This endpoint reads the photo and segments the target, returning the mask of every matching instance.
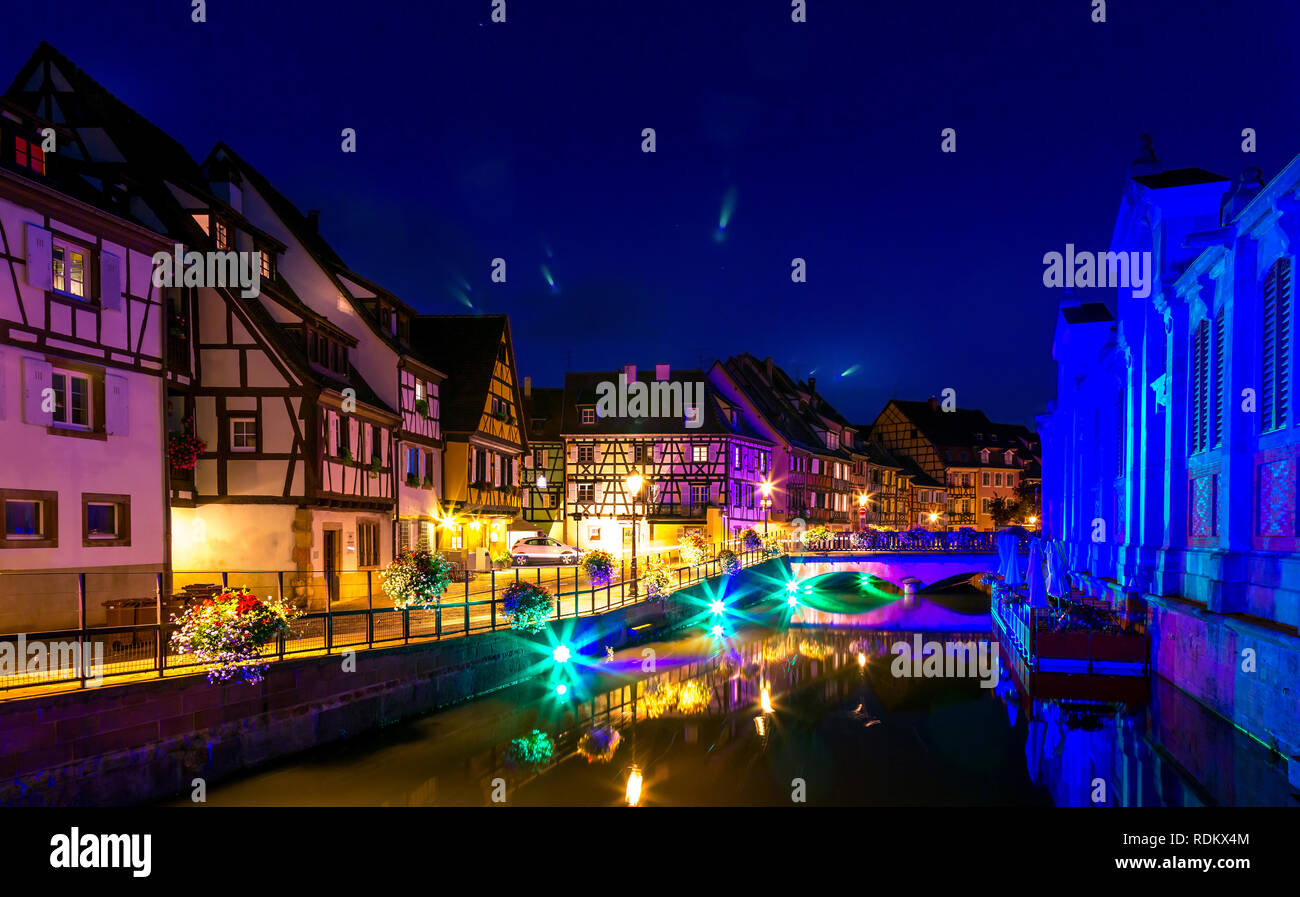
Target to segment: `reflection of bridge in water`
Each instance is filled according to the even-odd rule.
[[[967,582],[975,575],[997,572],[998,554],[986,550],[964,551],[896,551],[846,550],[844,551],[791,553],[789,559],[792,571],[801,588],[805,582],[835,574],[854,574],[865,575],[887,583],[908,596],[926,588],[949,586]]]

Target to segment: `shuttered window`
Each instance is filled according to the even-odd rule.
[[[1224,309],[1220,308],[1215,320],[1213,347],[1213,360],[1214,370],[1211,394],[1213,429],[1213,444],[1216,448],[1222,444],[1223,426],[1223,411],[1225,380],[1225,316]]]
[[[1288,406],[1289,351],[1292,305],[1291,263],[1289,259],[1279,259],[1271,268],[1264,284],[1263,304],[1261,408],[1264,431],[1279,429],[1285,426]]]
[[[1209,371],[1210,329],[1208,320],[1201,320],[1197,326],[1193,336],[1191,381],[1192,393],[1191,446],[1192,452],[1199,452],[1207,448],[1208,434],[1209,389],[1210,384]]]

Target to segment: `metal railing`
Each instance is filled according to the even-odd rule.
[[[835,552],[930,552],[997,553],[996,539],[999,533],[964,530],[953,532],[910,530],[906,531],[877,531],[834,533],[823,538],[805,541],[786,540],[784,544],[788,551]],[[1022,533],[1017,535],[1018,551],[1028,551],[1028,533]]]
[[[139,574],[91,573],[6,573],[0,577],[0,641],[0,662],[8,654],[16,664],[0,663],[0,692],[39,686],[147,675],[160,677],[173,670],[199,671],[199,664],[170,647],[175,622],[188,601],[212,595],[224,588],[247,588],[259,595],[272,595],[305,610],[291,625],[289,633],[262,649],[267,663],[298,655],[387,646],[456,637],[510,628],[510,618],[502,606],[504,589],[516,582],[532,582],[547,588],[556,600],[551,620],[588,616],[649,600],[645,586],[647,554],[637,556],[639,578],[630,578],[631,558],[622,558],[606,583],[594,586],[581,566],[517,567],[478,572],[451,583],[433,608],[395,609],[382,589],[379,571],[357,571],[328,575],[318,572],[163,572]],[[723,574],[721,551],[733,550],[743,568],[762,562],[772,555],[737,539],[712,545],[709,558],[697,565],[684,565],[668,552],[669,572],[677,590]],[[12,607],[34,605],[19,625]]]

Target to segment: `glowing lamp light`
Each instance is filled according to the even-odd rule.
[[[791,593],[787,600],[787,604],[791,607],[796,607],[798,604],[798,599],[795,594]]]
[[[642,774],[639,768],[634,765],[630,769],[626,787],[626,799],[628,807],[634,807],[639,804],[642,790]]]
[[[634,496],[639,494],[645,479],[637,472],[628,476],[625,480],[625,485],[629,494]]]
[[[713,636],[719,638],[723,635],[724,630],[722,626],[715,624],[711,630]]]
[[[567,685],[561,683],[556,685],[555,690],[556,694],[561,697],[567,694]]]
[[[772,485],[770,481],[764,481],[760,486],[760,490],[764,498],[770,497],[772,489]]]
[[[1030,516],[1028,519],[1029,524],[1032,526],[1036,524],[1037,518],[1036,516]]]
[[[570,659],[571,653],[569,648],[565,645],[561,644],[553,650],[552,655],[555,662],[560,663],[565,663]]]
[[[725,612],[725,606],[723,601],[719,599],[716,599],[711,602],[710,608],[713,614],[720,615]]]
[[[539,475],[536,479],[536,488],[540,490],[545,490],[547,487],[547,478],[543,475]]]
[[[763,687],[761,692],[760,703],[763,713],[768,714],[773,712],[773,708],[770,696],[770,691],[768,687]]]
[[[937,521],[937,517],[938,517],[937,513],[931,512],[928,516],[929,522],[933,523]]]
[[[792,581],[787,584],[787,591],[793,595],[798,589],[798,584],[796,581]]]
[[[865,653],[859,652],[857,656],[857,659],[859,667],[865,667],[867,661]]]

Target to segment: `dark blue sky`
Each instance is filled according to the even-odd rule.
[[[219,138],[231,144],[302,208],[321,208],[321,231],[352,266],[426,312],[505,311],[512,316],[519,367],[539,385],[560,384],[563,371],[668,361],[679,367],[744,351],[772,357],[794,375],[816,375],[819,389],[853,419],[870,421],[889,397],[920,398],[952,386],[961,405],[981,407],[995,418],[1029,423],[1055,391],[1050,345],[1059,294],[1042,287],[1042,254],[1065,245],[1104,249],[1139,133],[1148,130],[1166,167],[1200,166],[1234,177],[1249,163],[1273,176],[1300,148],[1296,80],[1300,5],[1294,2],[1112,1],[1105,25],[1090,22],[1090,0],[906,3],[809,0],[809,23],[791,24],[788,0],[507,0],[508,24],[491,24],[489,0],[422,3],[385,0],[209,0],[207,24],[190,23],[188,0],[121,5],[63,0],[8,15],[0,38],[5,84],[42,38],[202,158]],[[735,209],[724,241],[714,240],[724,197],[734,189]],[[490,259],[507,259],[508,284],[490,283]],[[358,154],[339,151],[343,127],[358,129]],[[940,153],[940,130],[956,128],[958,153]],[[1258,130],[1258,154],[1239,150],[1244,127]],[[790,261],[807,259],[808,283],[791,283]],[[657,129],[658,153],[639,151],[644,127]]]

